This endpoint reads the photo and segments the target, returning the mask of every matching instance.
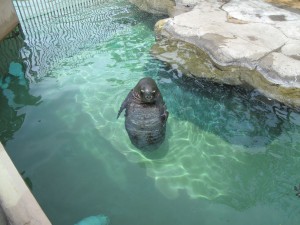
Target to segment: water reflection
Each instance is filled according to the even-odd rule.
[[[25,36],[25,40],[19,35],[14,38],[0,42],[0,86],[1,116],[0,120],[1,134],[0,140],[5,144],[22,125],[25,115],[24,111],[17,111],[25,106],[34,105],[38,104],[42,98],[30,95],[30,85],[39,81],[49,74],[53,68],[63,59],[70,57],[83,50],[94,46],[98,43],[105,41],[113,37],[117,33],[125,31],[140,21],[133,19],[132,14],[139,18],[146,16],[153,18],[148,26],[153,26],[153,22],[158,20],[149,14],[141,12],[134,6],[123,1],[119,1],[116,5],[100,2],[92,4],[87,4],[80,8],[80,13],[78,13],[79,8],[69,11],[68,16],[62,17],[51,14],[22,21],[22,24]]]
[[[20,61],[20,50],[24,45],[24,40],[21,35],[21,34],[15,35],[1,41],[0,44],[0,71],[0,86],[2,86],[4,81],[3,80],[8,74],[8,72],[11,61]]]
[[[23,84],[22,80],[24,79],[24,75],[22,78],[17,78],[13,76],[5,77],[9,82],[6,88],[1,88],[0,97],[0,128],[1,126],[0,135],[0,141],[4,144],[13,137],[14,133],[21,127],[25,118],[26,111],[25,107],[36,105],[40,103],[41,97],[39,96],[33,96],[30,91],[28,84]]]
[[[41,98],[34,96],[30,93],[30,89],[29,84],[25,77],[26,66],[20,57],[20,49],[24,46],[24,42],[21,36],[19,35],[15,37],[5,40],[0,43],[0,65],[1,71],[0,78],[1,76],[0,85],[0,128],[0,140],[4,145],[8,140],[12,139],[15,132],[22,126],[25,116],[26,111],[21,109],[25,107],[38,104]]]
[[[22,114],[18,115],[18,113],[16,109],[13,108],[15,107],[10,107],[8,100],[3,94],[1,89],[0,96],[0,109],[1,107],[0,114],[0,128],[1,126],[0,133],[0,141],[5,145],[6,142],[11,139],[16,131],[22,126],[25,116],[25,114]]]
[[[81,51],[104,41],[108,40],[118,33],[124,31],[137,23],[130,15],[131,11],[138,10],[133,6],[123,1],[119,1],[118,5],[112,5],[111,3],[103,1],[84,5],[80,8],[69,11],[66,15],[60,16],[50,15],[29,19],[23,23],[23,27],[26,38],[24,47],[21,51],[22,57],[27,66],[26,75],[30,80],[38,81],[49,74],[55,65],[63,59],[73,56]]]

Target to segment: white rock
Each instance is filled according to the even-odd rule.
[[[282,47],[281,52],[287,56],[291,56],[292,57],[300,60],[300,40],[291,40]]]
[[[158,39],[174,39],[189,43],[207,53],[214,62],[215,67],[224,66],[245,67],[252,70],[257,70],[260,74],[256,73],[246,72],[241,76],[238,74],[226,74],[226,79],[215,79],[218,80],[226,80],[227,83],[238,84],[241,80],[257,88],[266,95],[288,103],[288,104],[300,106],[299,93],[300,95],[300,15],[296,11],[280,8],[260,0],[231,0],[228,2],[221,0],[175,0],[179,4],[194,4],[187,13],[185,10],[178,10],[180,14],[172,18],[167,19],[165,24],[163,21],[160,26]],[[169,61],[176,62],[176,56],[170,52],[158,53],[168,61],[170,57],[175,59]],[[203,77],[202,73],[194,62],[189,64],[191,70]],[[188,70],[188,65],[186,65],[178,59],[177,63]],[[215,74],[208,74],[207,77],[215,77]],[[164,49],[163,42],[160,45],[160,49]],[[231,72],[238,71],[232,67]],[[175,50],[171,48],[164,48],[173,51]],[[176,47],[180,48],[181,44]]]
[[[293,12],[283,9],[277,7],[267,3],[261,0],[232,0],[226,4],[222,7],[230,16],[240,20],[249,21],[247,22],[264,23],[275,24],[279,21],[296,21],[300,19],[299,15]]]
[[[276,27],[280,30],[289,38],[293,39],[300,40],[300,20],[296,21],[292,21],[284,22],[280,22],[274,25]]]
[[[274,52],[263,58],[259,65],[258,70],[264,74],[264,73],[268,74],[267,79],[273,83],[278,84],[284,87],[293,87],[300,88],[300,65],[299,60],[296,60],[282,54],[275,52]]]
[[[269,53],[283,46],[288,40],[282,32],[269,24],[254,23],[242,24],[231,23],[227,22],[227,13],[220,9],[221,3],[216,0],[214,5],[210,2],[202,1],[193,10],[170,19],[164,29],[173,36],[181,40],[194,44],[205,51],[220,65],[232,65],[245,66],[251,69],[256,67],[256,61]],[[272,41],[270,41],[270,37],[272,37]]]

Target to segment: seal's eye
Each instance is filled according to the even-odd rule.
[[[156,91],[157,90],[153,90],[152,93],[155,93]]]

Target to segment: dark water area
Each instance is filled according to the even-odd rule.
[[[283,130],[290,128],[294,121],[297,125],[299,111],[292,109],[281,103],[274,100],[269,99],[262,95],[257,91],[246,87],[232,86],[214,83],[205,79],[183,77],[180,79],[173,79],[174,82],[181,86],[185,93],[189,98],[182,100],[189,105],[202,104],[202,109],[195,113],[195,110],[184,109],[177,107],[173,113],[184,120],[187,120],[208,131],[212,132],[221,137],[228,142],[232,144],[242,145],[246,147],[253,147],[266,146],[279,136],[280,136]],[[202,103],[206,101],[210,101],[209,106]],[[175,105],[176,97],[171,105]],[[174,75],[178,72],[174,70]],[[200,100],[195,101],[195,97]],[[210,109],[210,113],[206,112]]]
[[[300,113],[278,102],[266,98],[254,90],[212,83],[208,80],[189,78],[154,58],[149,52],[155,40],[153,26],[160,17],[141,12],[126,1],[120,0],[81,9],[80,14],[71,14],[62,19],[55,19],[47,26],[25,31],[26,39],[16,49],[18,53],[3,63],[0,97],[0,139],[19,171],[53,224],[63,225],[74,224],[90,216],[101,215],[107,216],[111,224],[146,225],[162,224],[166,225],[199,224],[207,225],[240,224],[248,225],[257,224],[267,225],[282,224],[295,225],[299,224],[300,202],[293,187],[300,183]],[[124,126],[125,120],[123,114],[116,120],[117,113],[127,94],[143,76],[150,76],[156,81],[169,111],[165,141],[157,151],[144,153],[131,144]],[[0,54],[5,55],[0,45]]]

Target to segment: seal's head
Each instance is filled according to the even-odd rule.
[[[134,91],[137,96],[142,103],[155,103],[157,96],[159,96],[160,93],[155,81],[151,78],[149,77],[145,77],[140,80],[136,86],[135,85]]]

